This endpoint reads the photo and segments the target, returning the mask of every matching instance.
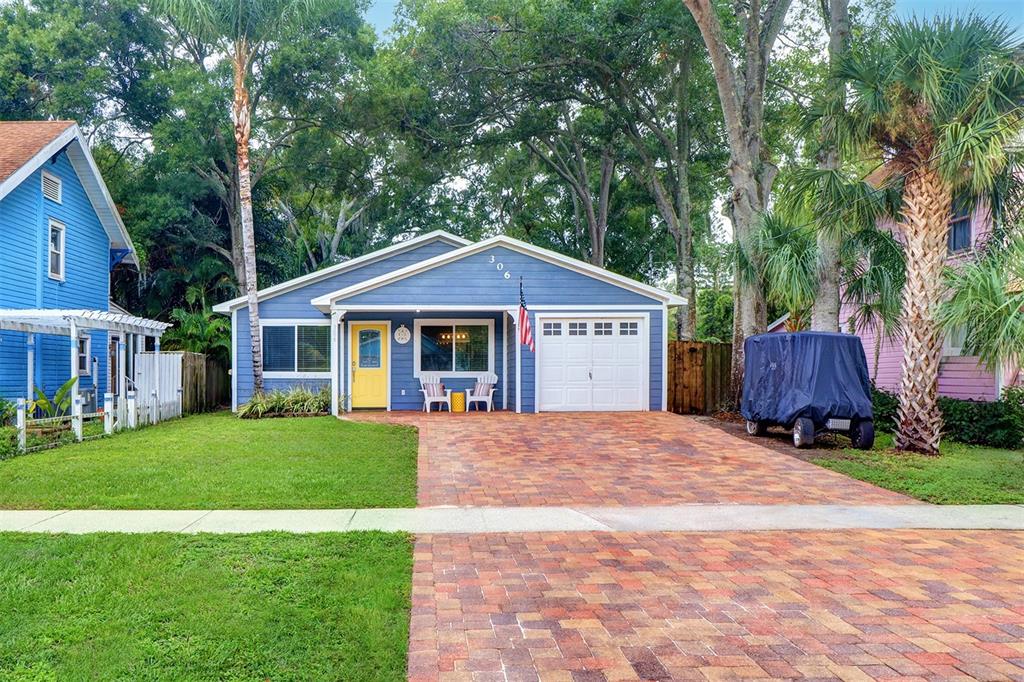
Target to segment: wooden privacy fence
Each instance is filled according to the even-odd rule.
[[[709,414],[728,407],[731,399],[730,385],[731,367],[731,344],[682,341],[670,341],[668,349],[668,409],[672,412],[682,414]]]
[[[214,410],[224,405],[230,400],[228,375],[226,369],[221,363],[205,354],[179,351],[164,351],[160,355],[180,359],[181,414],[194,414]],[[140,357],[154,355],[151,353],[142,353]]]

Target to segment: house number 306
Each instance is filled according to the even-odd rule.
[[[500,272],[503,271],[503,275],[504,279],[510,279],[511,275],[509,271],[504,271],[504,270],[504,265],[501,261],[496,261],[496,257],[491,254],[489,262],[495,265],[496,269]]]

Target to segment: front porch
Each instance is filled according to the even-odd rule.
[[[440,376],[446,387],[456,391],[471,389],[481,375],[493,374],[498,377],[494,395],[494,409],[521,411],[521,381],[522,349],[516,341],[517,308],[473,308],[385,307],[371,309],[349,308],[332,310],[330,320],[331,363],[329,376],[333,413],[364,409],[401,410],[421,410],[423,406],[420,378],[424,373]]]

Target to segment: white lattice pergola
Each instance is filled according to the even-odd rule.
[[[130,335],[155,337],[156,341],[156,350],[159,351],[159,339],[171,324],[135,316],[126,313],[81,309],[0,309],[0,330],[29,333],[27,385],[29,399],[33,395],[34,373],[34,356],[32,335],[39,334],[66,336],[71,340],[70,359],[70,376],[78,377],[78,339],[81,330],[103,330],[120,334],[119,355],[119,395],[124,395],[126,338]]]

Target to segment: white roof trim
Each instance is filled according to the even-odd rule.
[[[110,248],[128,248],[130,252],[126,260],[138,265],[137,255],[134,246],[89,149],[88,143],[77,124],[71,124],[66,130],[44,147],[24,165],[0,184],[0,200],[20,185],[54,155],[66,147],[68,157],[110,241]]]
[[[326,312],[338,300],[353,296],[463,258],[496,246],[505,247],[637,293],[657,299],[670,306],[686,305],[687,299],[611,272],[597,266],[503,235],[499,235],[435,257],[311,300],[312,305]]]
[[[321,270],[316,271],[258,291],[258,300],[262,301],[286,293],[345,271],[368,264],[434,240],[444,241],[459,247],[470,245],[469,241],[443,230],[436,230],[426,234],[391,245]],[[214,305],[213,312],[230,314],[232,310],[246,305],[247,298],[243,296]]]
[[[78,329],[98,329],[148,335],[159,337],[173,325],[124,313],[82,309],[0,309],[0,329],[33,333],[56,334],[69,334],[72,321]]]

